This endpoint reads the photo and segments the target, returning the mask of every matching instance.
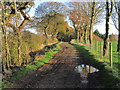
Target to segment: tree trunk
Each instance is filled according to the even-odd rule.
[[[87,30],[85,30],[84,35],[84,43],[87,44]]]
[[[3,62],[4,66],[3,64],[3,70],[6,71],[8,69],[10,69],[10,65],[9,61],[11,60],[10,57],[9,49],[8,44],[7,35],[4,24],[2,27],[3,35],[3,44],[2,44],[4,48],[3,47],[4,52],[3,50],[4,53],[3,54],[5,58],[4,58]]]
[[[79,32],[76,28],[75,30],[75,33],[76,37],[75,37],[77,42],[79,42]]]
[[[80,38],[80,42],[83,42],[84,32],[80,32],[80,36],[79,34]]]
[[[74,25],[73,26],[75,30],[75,33],[76,37],[75,37],[77,42],[79,42],[79,32],[78,28]]]
[[[22,60],[21,57],[21,38],[20,31],[17,31],[17,38],[18,50],[18,66],[21,66],[22,62],[20,61]]]
[[[90,46],[92,49],[93,43],[93,31],[94,19],[95,7],[95,2],[93,2],[92,11],[91,20],[89,33],[89,38]]]
[[[46,39],[48,39],[47,29],[45,29],[44,32]]]
[[[77,27],[74,27],[75,29],[76,39],[78,43],[79,41],[79,32],[76,28]]]
[[[107,44],[109,44],[108,39],[109,41],[109,23],[110,17],[112,13],[113,7],[113,2],[111,0],[110,4],[111,2],[111,7],[109,4],[108,0],[106,2],[106,32],[104,40],[103,52],[103,56],[108,56],[108,49],[109,45]]]
[[[79,31],[77,29],[77,42],[79,42]]]
[[[86,25],[84,32],[84,43],[87,44],[87,43],[88,39],[87,41],[88,35],[88,25]]]
[[[4,11],[5,7],[4,9],[4,5],[1,1],[2,9],[2,29],[3,37],[2,41],[3,39],[2,47],[3,45],[2,51],[3,49],[3,54],[1,54],[5,56],[3,56],[4,58],[3,59],[5,60],[2,60],[2,65],[3,63],[2,67],[3,65],[2,69],[3,67],[3,72],[4,72],[8,69],[10,69],[10,59],[11,61],[10,55],[8,43],[7,32],[5,26],[5,22],[6,24],[4,14],[5,12]]]
[[[17,37],[17,48],[18,46],[17,50],[18,58],[17,66],[21,66],[21,62],[22,64],[21,59],[21,42],[20,33],[21,29],[25,26],[26,22],[25,25],[23,22],[27,20],[24,20],[20,26],[19,28],[18,25],[18,16],[17,11],[18,13],[17,9],[16,0],[14,0],[15,9],[16,19],[16,29],[17,29],[15,33],[16,33]],[[22,27],[21,28],[21,26],[22,26]]]
[[[103,52],[103,56],[108,56],[108,45],[109,41],[108,43],[109,35],[109,21],[110,17],[109,10],[109,5],[107,1],[106,4],[106,31],[104,41]]]
[[[118,32],[119,32],[118,36],[118,40],[117,51],[120,52],[120,12],[119,10],[118,17]]]

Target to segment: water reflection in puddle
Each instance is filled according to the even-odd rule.
[[[80,65],[79,65],[75,67],[75,71],[78,73],[80,73],[81,79],[81,83],[85,84],[84,85],[88,83],[87,76],[88,78],[88,73],[92,73],[100,71],[98,69],[88,65],[82,64]]]
[[[86,74],[91,73],[98,72],[99,70],[98,69],[88,65],[82,64],[80,65],[79,65],[75,67],[75,71],[79,73],[88,73]]]

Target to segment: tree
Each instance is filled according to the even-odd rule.
[[[41,28],[37,31],[40,32],[42,29],[44,33],[44,34],[46,37],[47,39],[49,34],[50,35],[52,36],[50,37],[56,38],[59,32],[61,32],[65,33],[66,27],[68,25],[64,18],[64,15],[57,13],[53,14],[55,15],[49,16],[51,15],[46,15],[46,17],[42,18],[42,21],[38,23],[38,27]]]
[[[13,1],[15,2],[0,2],[2,6],[2,18],[3,16],[2,20],[1,25],[2,23],[2,33],[4,38],[3,39],[3,45],[4,49],[3,49],[5,53],[3,53],[3,71],[6,72],[4,71],[9,70],[12,65],[10,65],[14,63],[14,67],[16,64],[16,66],[20,66],[22,63],[21,57],[22,59],[20,48],[21,50],[20,45],[21,45],[20,38],[20,33],[26,24],[26,23],[30,21],[30,17],[27,15],[30,9],[33,5],[33,2],[16,2],[16,0]],[[12,47],[9,44],[8,35],[10,35],[9,32],[13,32],[12,33],[14,37],[12,37],[12,39],[14,38],[14,42],[13,40],[14,45],[12,46],[14,49],[14,46],[16,51],[17,49],[17,53],[14,57],[13,59],[11,53],[16,53],[14,52],[10,52],[9,48]],[[21,19],[21,18],[20,17],[24,18],[22,20]],[[20,21],[19,23],[20,20],[21,20],[21,23]],[[19,58],[14,58],[17,57]],[[5,44],[5,48],[4,46]],[[15,59],[17,60],[14,60]]]
[[[45,2],[41,4],[36,8],[36,11],[35,16],[39,17],[39,22],[36,24],[42,29],[38,29],[38,30],[43,30],[43,31],[47,39],[48,37],[48,35],[52,35],[52,37],[56,37],[56,36],[58,32],[58,31],[63,30],[64,32],[65,28],[64,30],[66,24],[65,19],[65,15],[62,13],[65,12],[65,7],[66,9],[65,5],[61,4],[63,3],[55,2]],[[37,31],[39,32],[41,31]]]
[[[92,11],[91,16],[90,25],[89,36],[90,46],[92,49],[93,43],[93,30],[94,22],[95,14],[94,16],[95,12],[95,3],[96,5],[95,1],[96,0],[94,0],[92,4]]]
[[[97,30],[95,30],[94,33],[96,35],[103,39],[104,39],[104,34],[102,34]]]
[[[53,15],[55,11],[56,12],[60,14],[65,14],[66,10],[67,9],[65,5],[59,2],[45,2],[41,3],[36,9],[35,14],[36,17],[45,17],[47,15]]]
[[[114,25],[118,31],[119,32],[118,36],[118,40],[117,51],[120,52],[120,0],[119,2],[115,2],[114,7],[114,11],[112,15],[112,18]]]
[[[8,68],[9,71],[10,67],[9,69],[9,63],[10,55],[8,43],[7,33],[5,25],[5,13],[4,8],[5,10],[4,4],[5,3],[1,2],[2,10],[2,27],[1,25],[2,29],[2,32],[3,36],[2,41],[3,39],[2,46],[3,44],[2,49],[2,56],[3,54],[5,58],[4,59],[3,61],[2,59],[2,69],[5,73]]]
[[[110,35],[109,36],[109,41],[117,41],[118,40],[116,36],[117,35],[112,34]]]
[[[10,27],[15,31],[19,29],[20,32],[24,27],[26,24],[26,23],[30,21],[30,17],[28,16],[28,12],[29,12],[34,3],[32,2],[19,2],[13,1],[15,2],[1,2],[4,3],[5,8],[3,9],[6,11],[5,14],[6,12],[5,16],[6,20],[5,21],[5,25],[9,27]],[[13,19],[16,14],[16,9],[18,14],[19,11],[20,15],[24,18],[23,20],[18,27],[18,29],[13,25],[15,24],[10,23],[12,19]],[[16,2],[16,7],[15,5]]]
[[[62,31],[58,32],[57,37],[58,40],[61,41],[70,42],[72,38],[73,39],[75,35],[73,28],[68,25],[67,25],[64,32]]]
[[[76,35],[77,42],[83,41],[82,40],[83,34],[84,32],[83,27],[87,26],[86,25],[86,22],[89,22],[89,18],[84,12],[83,14],[82,8],[82,4],[84,3],[75,2],[71,2],[70,4],[69,2],[69,7],[70,7],[68,12],[69,12],[68,16],[69,15],[70,22],[71,21],[75,31]]]
[[[103,11],[103,7],[102,9],[103,4],[102,3],[98,3],[92,2],[93,3],[89,2],[81,2],[83,3],[79,2],[81,3],[77,2],[71,2],[73,3],[69,3],[69,8],[70,6],[69,12],[69,14],[70,12],[69,17],[72,22],[73,27],[75,28],[76,36],[77,41],[78,41],[84,38],[84,42],[87,43],[88,38],[91,45],[93,41],[92,39],[93,27],[93,26],[101,21],[101,18],[100,18],[102,14],[101,14]]]
[[[109,23],[110,17],[112,14],[113,6],[113,2],[111,1],[112,2],[108,2],[108,0],[106,2],[106,31],[104,41],[103,52],[103,56],[107,56],[108,54],[108,44],[109,42],[108,43],[109,35]],[[110,4],[110,5],[109,6],[109,4]]]

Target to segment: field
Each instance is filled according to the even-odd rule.
[[[117,52],[117,42],[111,42],[112,44],[112,62],[113,64],[111,68],[110,63],[110,54],[109,56],[110,52],[108,52],[108,56],[103,56],[105,57],[102,56],[103,46],[103,42],[101,42],[95,41],[94,44],[93,48],[91,50],[88,44],[88,47],[86,44],[85,48],[88,50],[89,50],[90,53],[93,54],[95,59],[99,61],[104,63],[106,65],[105,68],[107,70],[111,72],[112,72],[111,75],[109,73],[110,77],[104,74],[103,73],[103,77],[106,77],[103,79],[108,78],[110,78],[110,80],[112,76],[112,78],[114,77],[116,79],[112,79],[112,80],[120,79],[120,64],[119,60],[120,56],[119,57],[120,53]],[[113,81],[110,82],[112,83]],[[111,85],[113,84],[108,84]],[[107,80],[106,82],[108,82]]]

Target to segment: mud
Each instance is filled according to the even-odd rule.
[[[103,88],[104,86],[99,83],[97,79],[99,77],[97,77],[99,73],[95,72],[91,73],[87,73],[87,76],[86,74],[82,76],[81,75],[81,74],[75,71],[75,67],[83,63],[86,63],[86,60],[82,56],[79,49],[79,52],[75,47],[70,44],[66,43],[62,43],[64,44],[61,44],[62,49],[59,53],[55,54],[55,55],[52,60],[51,60],[47,63],[37,69],[38,70],[32,71],[22,78],[13,83],[9,88]]]

